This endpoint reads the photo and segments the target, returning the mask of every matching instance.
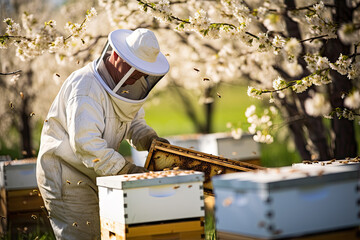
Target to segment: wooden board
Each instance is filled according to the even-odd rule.
[[[101,224],[101,239],[104,240],[116,239],[117,240],[143,240],[147,239],[152,240],[163,240],[167,239],[176,240],[197,240],[204,239],[204,218],[200,218],[180,221],[173,221],[159,222],[148,224],[141,224],[131,225],[118,223],[102,217],[100,218]]]
[[[205,173],[204,190],[209,193],[212,193],[211,177],[222,174],[232,173],[264,169],[263,167],[245,162],[233,160],[222,157],[204,153],[194,150],[156,141],[154,140],[152,143],[145,165],[146,168],[152,171],[161,171],[167,168],[171,168],[178,167],[184,170],[191,170],[200,171]]]
[[[341,230],[329,232],[317,234],[313,234],[305,236],[295,237],[286,238],[286,240],[359,240],[360,238],[359,233],[360,235],[360,231],[358,227],[354,227],[356,228],[352,228]],[[259,238],[229,233],[223,232],[217,232],[217,240],[264,240],[263,238]],[[284,238],[281,239],[284,240]]]
[[[42,206],[44,206],[43,200],[37,189],[29,189],[27,190],[12,190],[7,191],[7,211],[10,212],[33,211],[40,211]]]

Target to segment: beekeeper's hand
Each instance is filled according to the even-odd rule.
[[[158,136],[154,136],[149,139],[151,140],[147,142],[146,147],[146,148],[149,152],[152,144],[152,143],[154,140],[159,141],[161,142],[170,144],[170,142],[166,139]]]
[[[166,139],[161,137],[156,137],[155,140],[158,141],[169,144],[171,143]]]
[[[148,172],[148,170],[147,169],[143,167],[137,166],[136,165],[129,162],[127,162],[124,167],[120,170],[118,174],[120,175],[122,174],[126,174],[141,173]]]

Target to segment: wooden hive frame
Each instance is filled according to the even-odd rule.
[[[232,160],[223,157],[205,153],[194,150],[165,143],[154,140],[151,145],[144,167],[151,171],[161,171],[165,169],[177,167],[184,170],[192,170],[205,172],[204,189],[208,194],[212,194],[212,190],[211,177],[222,174],[238,172],[242,172],[265,169],[266,168],[260,166],[241,161]]]

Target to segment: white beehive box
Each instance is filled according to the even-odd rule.
[[[11,190],[28,189],[37,188],[36,173],[36,159],[27,159],[23,160],[3,161],[0,162],[0,184],[1,188],[5,188],[7,190]]]
[[[291,237],[340,229],[360,225],[360,207],[358,202],[360,198],[359,171],[357,167],[315,167],[297,168],[287,167],[249,172],[229,174],[213,177],[216,209],[216,231],[232,233],[254,237],[271,239]]]
[[[203,185],[204,175],[202,172],[186,171],[162,171],[160,172],[100,177],[97,178],[97,183],[99,190],[99,197],[100,217],[115,222],[123,224],[130,224],[183,219],[200,217],[204,217],[204,208]]]
[[[230,133],[215,133],[203,135],[200,141],[200,151],[211,154],[224,157],[229,159],[238,160],[245,160],[260,159],[260,148],[259,144],[253,140],[253,135],[245,134],[239,139],[234,139]]]

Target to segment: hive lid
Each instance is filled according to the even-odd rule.
[[[302,167],[291,167],[271,168],[264,170],[234,173],[213,177],[212,181],[214,188],[231,188],[237,190],[265,189],[270,190],[283,188],[298,187],[313,186],[317,184],[325,184],[333,182],[352,180],[360,178],[360,172],[358,168],[351,166],[335,167],[319,166],[307,167]]]
[[[127,189],[144,187],[164,185],[171,184],[177,184],[191,182],[204,182],[204,173],[188,170],[190,171],[176,171],[172,170],[170,171],[161,171],[145,173],[133,174],[121,175],[111,176],[97,177],[96,181],[98,186],[119,189]]]
[[[358,167],[356,168],[360,169],[360,160],[356,158],[352,159],[335,160],[323,161],[304,161],[301,163],[296,163],[292,164],[292,167],[306,167],[321,166],[334,167],[349,166]]]

